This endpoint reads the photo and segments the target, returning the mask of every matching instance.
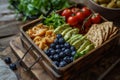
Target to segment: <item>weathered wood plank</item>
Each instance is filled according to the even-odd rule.
[[[32,74],[33,75],[39,80],[52,80],[50,77],[43,69],[37,62],[32,68],[30,71]],[[25,54],[21,51],[20,47],[22,47],[21,43],[18,41],[20,41],[19,38],[15,38],[17,39],[10,42],[11,49],[12,48],[14,51],[16,56],[20,58],[23,58],[21,57]],[[27,56],[23,59],[22,63],[27,67],[28,67],[35,61],[33,57],[29,56],[31,55],[30,54],[26,55]],[[19,45],[18,46],[18,44],[19,44]],[[28,73],[29,73],[29,72],[28,71]]]

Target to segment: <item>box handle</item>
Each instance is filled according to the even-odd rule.
[[[37,55],[37,53],[34,57],[36,60],[29,68],[26,68],[26,70],[29,70],[38,62],[41,64],[44,69],[45,70],[52,76],[53,76],[57,78],[61,78],[61,75],[56,72],[54,72],[56,71],[51,68],[53,67],[51,67],[42,59],[41,55]],[[25,47],[26,46],[30,46],[30,43],[25,42],[25,39],[21,38],[21,40]],[[31,51],[35,54],[36,50],[33,50],[35,51]],[[27,48],[28,49],[31,47]],[[36,59],[36,58],[37,58],[38,59]],[[53,74],[54,75],[52,75],[52,74]],[[33,54],[32,54],[32,55],[33,55]]]

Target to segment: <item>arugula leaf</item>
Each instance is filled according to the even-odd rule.
[[[54,12],[46,18],[43,23],[44,24],[49,26],[53,26],[54,28],[54,29],[63,24],[65,24],[65,17],[63,17],[58,14]]]

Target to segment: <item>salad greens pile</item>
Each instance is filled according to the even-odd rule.
[[[65,17],[61,16],[58,14],[54,12],[52,14],[47,17],[46,18],[43,23],[44,24],[49,26],[53,26],[54,29],[57,28],[57,27],[63,25],[61,24],[65,24]]]
[[[9,3],[16,9],[18,13],[22,13],[23,16],[28,19],[33,19],[38,18],[42,13],[42,15],[46,15],[47,13],[50,9],[55,10],[63,9],[64,8],[68,7],[72,4],[74,3],[72,2],[71,2],[68,0],[9,0]]]

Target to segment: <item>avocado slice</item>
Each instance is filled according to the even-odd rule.
[[[78,36],[77,36],[73,38],[72,39],[70,42],[70,44],[72,44],[76,41],[80,39],[80,38],[84,36],[80,35]]]
[[[69,42],[75,38],[80,36],[80,34],[76,34],[72,36],[67,42],[71,43]]]
[[[73,35],[79,33],[79,29],[77,28],[75,28],[71,30],[65,34],[64,38],[66,41]]]
[[[75,54],[74,56],[74,60],[84,55],[93,49],[94,49],[94,44],[89,44],[91,45],[88,45],[85,49],[80,52]]]
[[[78,53],[78,55],[80,58],[83,54],[84,55],[93,49],[94,49],[94,45],[93,44],[89,44],[91,45],[88,45],[85,49]]]
[[[76,41],[72,44],[77,50],[84,41],[85,39],[85,36],[83,36],[83,37]]]
[[[72,30],[72,27],[69,27],[65,29],[65,30],[61,33],[64,37],[65,35],[68,31]]]
[[[57,34],[58,34],[62,33],[66,28],[70,27],[69,24],[64,24],[58,27],[53,31]]]
[[[77,51],[78,53],[85,49],[87,46],[91,44],[92,43],[88,40],[85,40],[84,42]]]

